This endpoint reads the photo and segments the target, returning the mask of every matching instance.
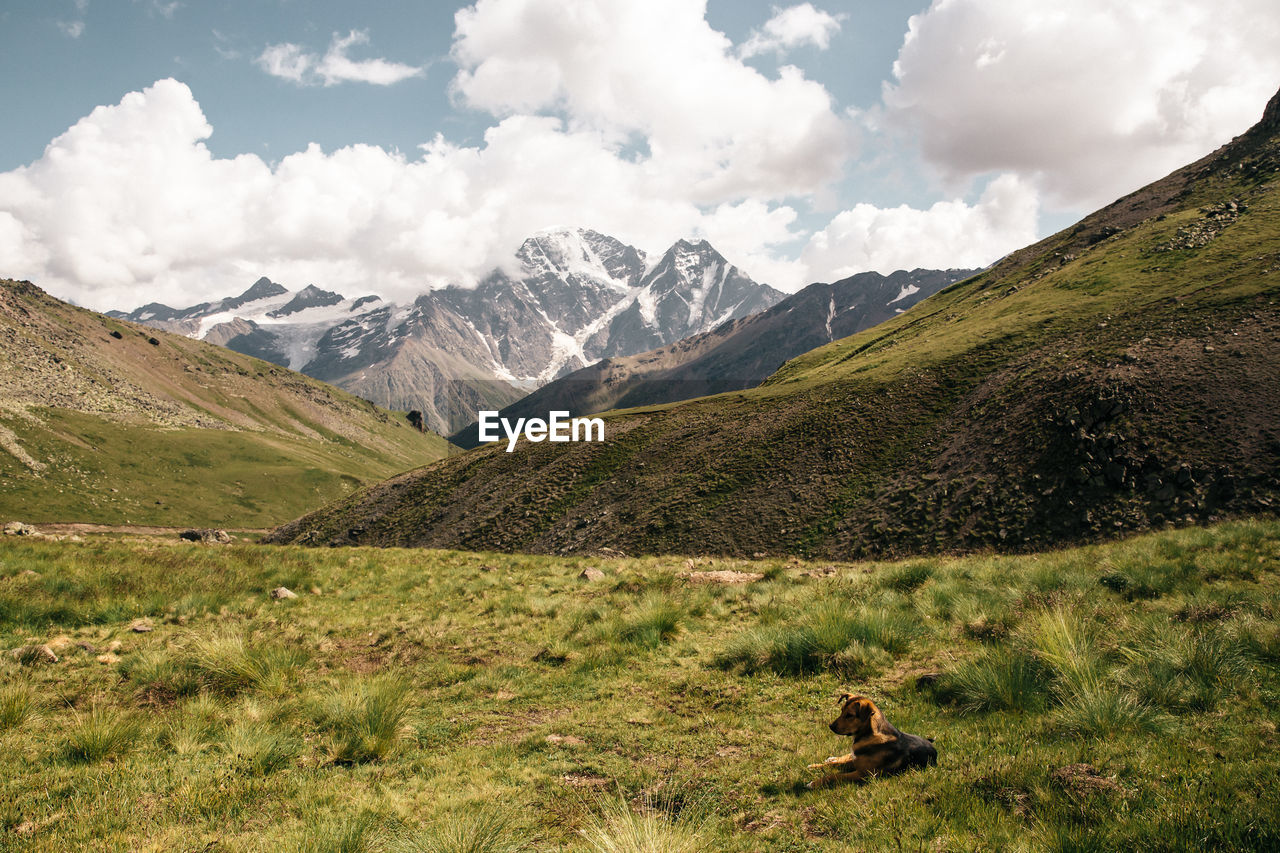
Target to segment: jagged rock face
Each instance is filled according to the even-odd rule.
[[[275,318],[283,317],[298,313],[309,308],[324,307],[334,305],[344,301],[344,297],[335,292],[322,290],[313,285],[308,285],[284,306],[268,313],[268,316]]]
[[[497,270],[473,288],[453,286],[425,293],[407,306],[391,305],[372,295],[353,299],[310,285],[295,294],[263,277],[240,296],[179,310],[155,304],[119,316],[218,343],[307,373],[394,409],[419,409],[431,429],[451,433],[475,419],[478,408],[502,408],[537,386],[608,356],[628,355],[668,343],[773,305],[783,294],[749,279],[706,243],[678,242],[650,269],[642,251],[587,228],[546,231],[526,240],[516,253],[520,276]]]
[[[1262,130],[1271,132],[1280,131],[1280,90],[1274,95],[1265,108],[1263,116],[1258,127]]]
[[[778,302],[783,294],[757,284],[729,263],[706,241],[692,242],[681,240],[671,247],[639,284],[639,292],[601,331],[587,341],[586,350],[590,360],[628,355],[662,346],[692,335],[711,330],[725,322],[763,310]]]
[[[831,284],[815,283],[765,310],[721,324],[714,329],[636,355],[612,356],[557,379],[519,400],[500,413],[509,420],[545,416],[551,410],[566,410],[576,415],[593,414],[615,408],[630,408],[755,387],[773,373],[787,360],[829,342],[852,335],[891,318],[947,286],[975,274],[978,270],[916,270],[883,275],[875,272],[862,273]],[[468,448],[479,443],[475,424],[450,436],[454,443]],[[725,295],[723,290],[707,294],[712,299]]]

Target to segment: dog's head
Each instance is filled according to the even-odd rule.
[[[858,740],[878,733],[883,726],[885,718],[873,701],[865,696],[845,693],[837,700],[843,706],[840,716],[829,725],[830,730],[839,735],[851,736]]]

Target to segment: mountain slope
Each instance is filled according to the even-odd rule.
[[[543,417],[557,409],[577,415],[676,401],[757,386],[787,360],[836,339],[845,337],[891,318],[944,287],[970,276],[977,270],[898,271],[889,276],[869,271],[831,284],[816,283],[761,312],[726,322],[717,328],[638,355],[605,359],[545,385],[500,411],[500,416],[512,421],[518,418]],[[460,447],[476,447],[478,428],[474,423],[449,438]]]
[[[445,456],[450,448],[442,438],[413,429],[399,416],[310,378],[204,342],[149,329],[59,302],[28,282],[0,281],[0,446],[0,516],[26,520],[181,525],[264,526],[341,496],[357,485]]]
[[[473,288],[452,286],[425,293],[404,307],[370,296],[351,299],[310,285],[295,294],[263,278],[241,296],[179,310],[156,304],[117,316],[214,342],[318,377],[393,409],[422,411],[429,427],[451,432],[473,421],[479,409],[500,408],[519,399],[531,389],[604,357],[630,354],[674,341],[773,305],[783,294],[749,279],[704,242],[679,241],[649,269],[643,253],[613,238],[585,229],[555,229],[528,238],[517,251],[510,271],[496,270]]]
[[[605,443],[521,444],[512,454],[490,445],[372,487],[276,531],[274,541],[424,545],[557,552],[612,547],[631,552],[799,552],[834,555],[980,549],[1032,549],[1238,513],[1275,512],[1280,496],[1280,94],[1258,126],[1218,151],[925,301],[890,322],[796,358],[758,389],[610,416]]]

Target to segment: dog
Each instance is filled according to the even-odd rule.
[[[834,756],[821,763],[809,765],[809,769],[828,771],[825,775],[807,785],[810,790],[845,782],[861,782],[871,777],[894,775],[913,768],[923,768],[937,763],[937,752],[931,740],[919,736],[901,732],[888,722],[882,711],[866,696],[845,693],[837,701],[843,706],[840,716],[829,725],[832,732],[853,738],[849,754]]]

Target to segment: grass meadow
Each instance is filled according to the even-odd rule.
[[[1151,850],[1280,849],[1280,577],[1280,522],[1255,520],[1151,534],[1116,543],[1032,556],[982,556],[852,564],[665,558],[533,557],[434,551],[226,546],[105,538],[76,543],[2,538],[0,556],[0,850],[411,851],[523,851]],[[936,739],[939,766],[867,784],[809,792],[806,765],[842,751],[845,743],[826,729],[843,690],[870,694],[899,728]],[[764,579],[736,585],[691,583],[685,572],[723,569],[761,573]],[[268,592],[281,585],[299,598],[275,601]],[[603,581],[578,578],[587,566],[603,570]]]

